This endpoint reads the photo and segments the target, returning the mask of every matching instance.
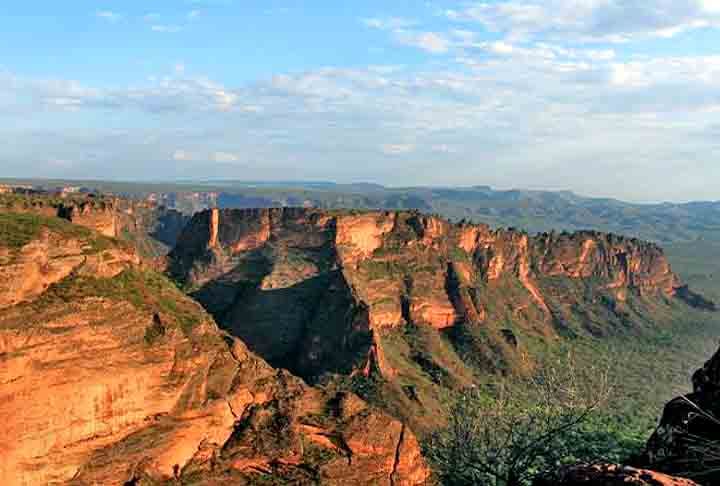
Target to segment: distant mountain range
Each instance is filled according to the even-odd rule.
[[[476,223],[486,223],[494,227],[510,226],[533,233],[590,229],[633,236],[666,244],[700,239],[720,240],[720,201],[646,204],[624,202],[615,199],[582,197],[569,191],[495,190],[487,186],[476,186],[464,188],[441,188],[421,187],[391,188],[372,183],[340,184],[319,181],[307,182],[279,182],[216,180],[167,183],[49,180],[8,180],[7,183],[36,185],[45,188],[72,186],[144,199],[149,197],[186,213],[193,213],[214,205],[223,208],[255,208],[301,206],[325,209],[415,209],[429,213],[436,213],[456,221],[464,219]]]

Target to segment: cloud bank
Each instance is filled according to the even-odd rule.
[[[366,29],[396,48],[414,49],[428,60],[412,66],[378,65],[355,68],[323,67],[281,74],[234,86],[176,67],[169,74],[131,86],[95,86],[67,79],[39,79],[0,71],[0,118],[23,121],[15,125],[5,123],[0,133],[15,142],[0,148],[0,159],[21,168],[17,161],[27,161],[47,169],[48,175],[111,175],[124,178],[172,176],[221,176],[221,170],[249,178],[263,177],[374,181],[390,185],[464,185],[471,184],[575,190],[582,193],[640,200],[720,199],[720,192],[707,181],[720,179],[720,56],[674,52],[628,53],[626,47],[652,40],[685,36],[720,27],[720,7],[710,0],[632,0],[621,3],[609,0],[529,0],[467,4],[439,9],[434,23],[388,16],[358,19],[358,28]]]

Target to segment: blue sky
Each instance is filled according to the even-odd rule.
[[[0,175],[137,179],[220,178],[370,181],[393,185],[457,185],[488,184],[502,188],[570,189],[580,193],[644,201],[720,198],[720,0],[624,0],[364,1],[360,2],[211,0],[97,1],[5,2],[0,8],[0,141]]]

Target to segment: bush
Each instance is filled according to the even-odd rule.
[[[603,431],[602,408],[609,398],[612,388],[606,371],[594,368],[576,367],[571,355],[561,362],[554,363],[530,379],[513,383],[505,382],[490,390],[471,388],[462,392],[452,404],[447,427],[434,434],[425,445],[426,455],[443,484],[466,485],[525,486],[540,477],[549,478],[563,465],[595,460],[604,456],[607,450],[596,441],[595,433]]]

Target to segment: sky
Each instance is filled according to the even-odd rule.
[[[31,0],[0,3],[0,177],[47,177],[140,180],[208,179],[361,181],[396,186],[420,185],[572,190],[580,194],[649,201],[720,200],[720,0],[486,0],[481,2],[440,0],[152,0]]]

